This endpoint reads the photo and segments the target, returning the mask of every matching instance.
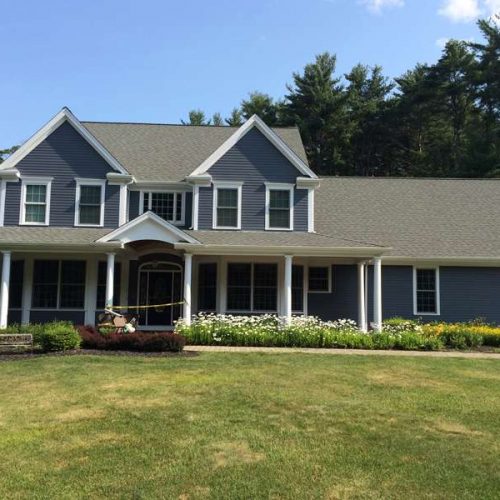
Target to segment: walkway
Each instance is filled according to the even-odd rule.
[[[391,356],[453,358],[484,359],[493,359],[500,360],[500,353],[486,352],[443,351],[412,351],[390,350],[339,349],[303,348],[258,347],[211,346],[187,345],[184,351],[211,352],[261,353],[267,354],[286,353],[299,353],[329,355],[352,355],[375,356]]]

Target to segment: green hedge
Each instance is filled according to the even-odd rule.
[[[46,352],[51,351],[62,351],[80,348],[80,337],[76,329],[72,323],[67,321],[54,321],[49,323],[39,324],[31,324],[23,325],[17,324],[9,325],[6,329],[0,330],[0,333],[12,334],[21,333],[28,333],[33,335],[34,346]]]

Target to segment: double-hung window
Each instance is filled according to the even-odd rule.
[[[76,179],[76,199],[75,222],[75,226],[97,226],[99,227],[104,225],[105,184],[105,180],[95,179]]]
[[[36,309],[83,309],[85,304],[85,288],[86,262],[77,260],[35,260],[33,272],[32,307]]]
[[[242,187],[241,183],[221,183],[214,184],[213,207],[213,229],[241,229],[241,207]]]
[[[414,268],[414,314],[431,315],[440,315],[439,287],[439,268]]]
[[[277,265],[265,263],[229,263],[227,269],[227,310],[231,312],[277,312],[278,280]]]
[[[185,193],[181,192],[141,192],[141,196],[142,200],[141,205],[141,214],[150,210],[167,221],[174,224],[178,224],[182,225],[184,222]]]
[[[308,291],[312,293],[327,293],[331,292],[332,280],[332,270],[331,266],[310,266],[308,269]]]
[[[48,225],[49,223],[51,190],[52,178],[26,178],[22,180],[21,195],[21,206],[20,223],[32,225]]]
[[[293,185],[268,183],[266,186],[266,222],[265,226],[267,230],[289,230],[293,229],[293,193],[294,189]]]

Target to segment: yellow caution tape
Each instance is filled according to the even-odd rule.
[[[123,306],[113,306],[107,307],[105,308],[109,310],[118,309],[139,309],[154,308],[171,306],[184,304],[184,301],[180,301],[178,302],[169,303],[150,305],[137,305],[129,306],[131,305]]]

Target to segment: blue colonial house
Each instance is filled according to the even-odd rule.
[[[239,128],[126,123],[81,122],[65,107],[0,166],[0,250],[2,254],[0,328],[12,322],[43,322],[58,318],[91,325],[106,305],[132,306],[184,302],[172,307],[157,306],[141,310],[140,329],[169,329],[181,315],[188,322],[199,311],[239,314],[315,315],[325,319],[356,318],[361,328],[379,327],[383,318],[398,316],[428,320],[462,321],[482,317],[500,323],[500,180],[411,179],[318,177],[309,167],[297,128],[270,128],[255,115]]]

